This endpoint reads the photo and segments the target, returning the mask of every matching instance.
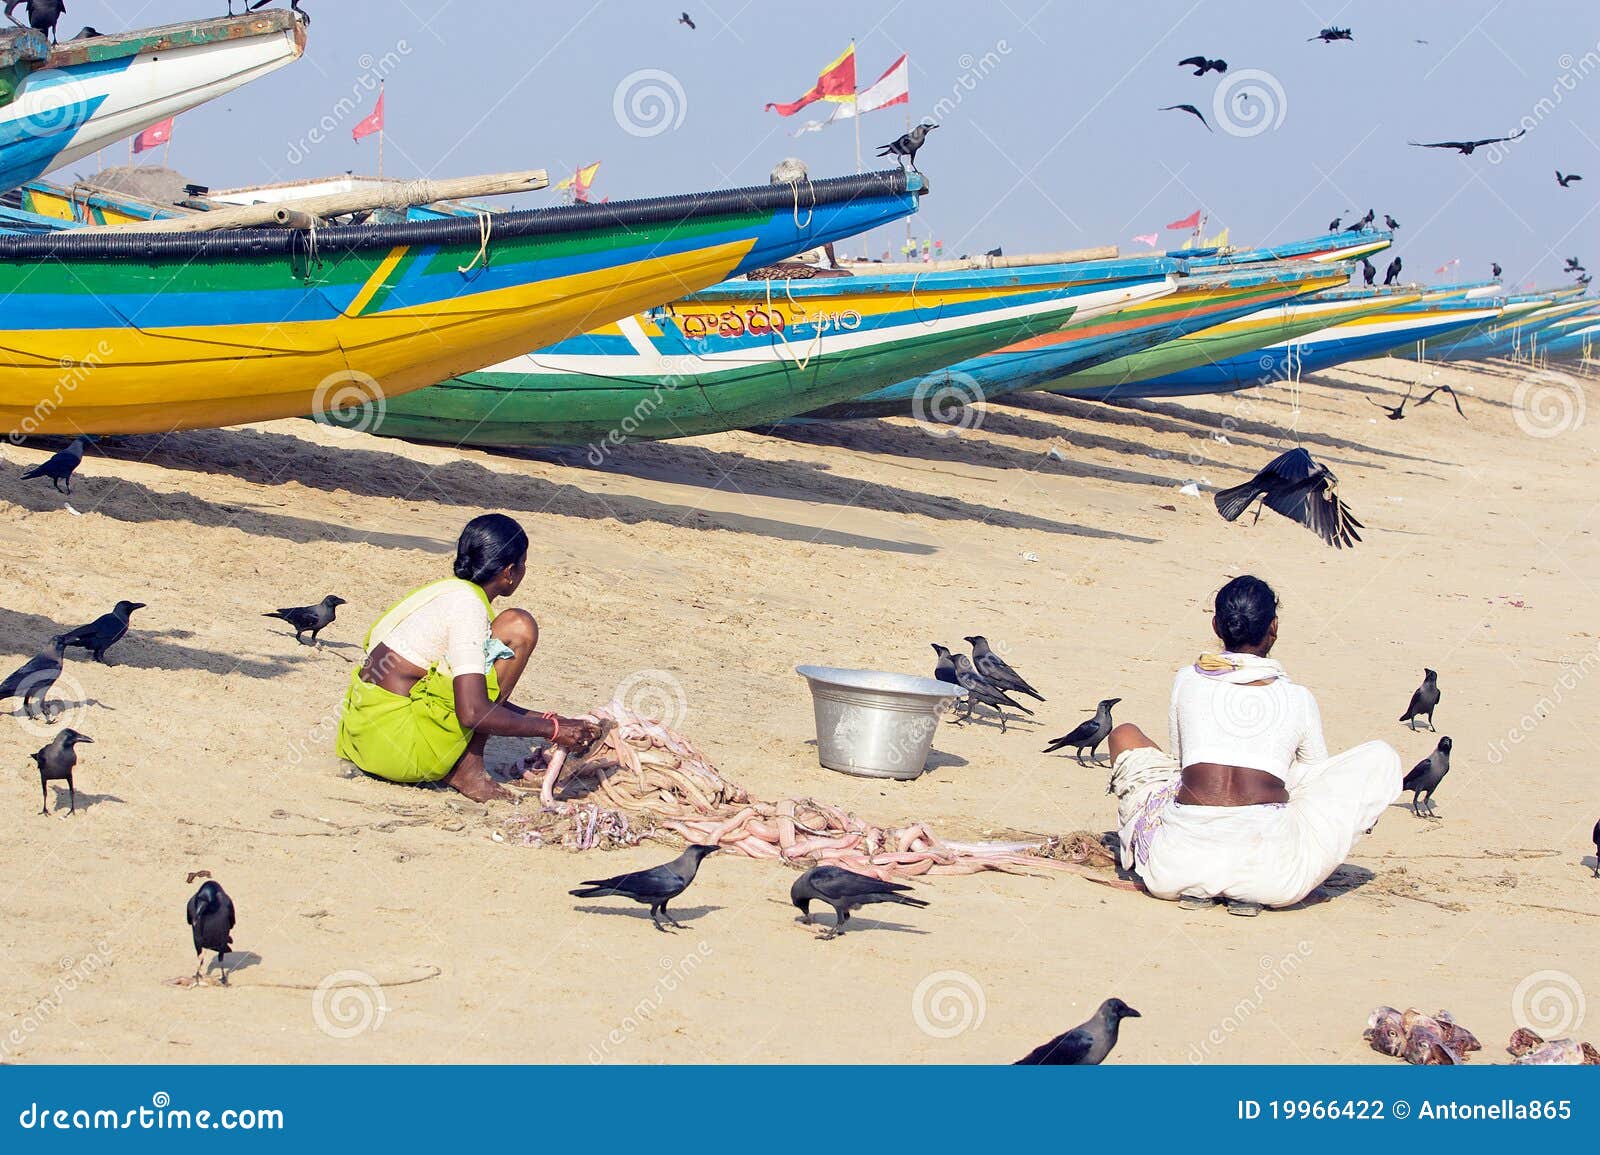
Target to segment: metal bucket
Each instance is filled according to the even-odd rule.
[[[799,665],[795,671],[807,679],[813,697],[819,760],[823,767],[857,776],[909,780],[918,777],[924,770],[942,709],[961,692],[958,687],[934,679],[883,672]]]

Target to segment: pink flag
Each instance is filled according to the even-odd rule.
[[[1191,215],[1170,223],[1165,228],[1169,230],[1194,229],[1199,227],[1201,219],[1201,210],[1196,209]]]
[[[1131,240],[1154,248],[1159,242],[1159,233],[1135,235]]]
[[[1435,270],[1435,274],[1443,274],[1460,263],[1460,258],[1458,257],[1449,260]]]
[[[381,90],[373,112],[355,125],[352,131],[353,140],[358,141],[366,136],[382,132],[384,128],[384,95]]]
[[[134,139],[133,152],[140,153],[167,144],[171,139],[175,119],[170,117],[145,129]]]

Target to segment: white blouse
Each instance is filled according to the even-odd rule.
[[[482,599],[465,583],[449,583],[441,592],[401,621],[382,640],[389,648],[414,665],[425,670],[444,662],[453,674],[482,672],[485,667],[486,644],[490,635],[490,619]]]
[[[1310,691],[1283,676],[1262,687],[1206,677],[1190,665],[1178,670],[1174,683],[1169,716],[1170,750],[1182,768],[1199,762],[1259,769],[1288,781],[1292,764],[1323,761],[1328,757],[1318,705]]]

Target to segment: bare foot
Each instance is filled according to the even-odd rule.
[[[464,758],[446,779],[445,783],[475,802],[501,801],[511,801],[513,796],[489,776],[481,759],[469,755]]]

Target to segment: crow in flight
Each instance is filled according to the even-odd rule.
[[[682,12],[677,22],[684,25],[694,31],[697,27],[695,23],[687,12]]]
[[[1385,411],[1389,420],[1394,421],[1403,420],[1405,407],[1410,402],[1412,394],[1412,388],[1408,385],[1407,393],[1398,406],[1394,407],[1387,406],[1370,398],[1366,398],[1370,403]]]
[[[1337,41],[1353,41],[1353,34],[1350,28],[1327,27],[1323,29],[1315,36],[1308,38],[1308,42],[1318,40],[1328,44]]]
[[[1174,110],[1187,112],[1197,118],[1209,131],[1213,131],[1208,123],[1198,108],[1191,104],[1179,104],[1171,106],[1162,106],[1157,110],[1168,111]]]
[[[1428,143],[1408,141],[1410,145],[1417,147],[1458,150],[1464,156],[1472,155],[1477,148],[1490,144],[1514,141],[1527,133],[1525,128],[1510,135],[1496,138],[1487,138],[1469,141],[1448,141]]]
[[[1195,70],[1193,76],[1200,77],[1205,75],[1210,71],[1215,71],[1219,73],[1226,73],[1228,68],[1227,61],[1220,59],[1207,59],[1202,54],[1180,60],[1177,65],[1181,67],[1193,66]]]
[[[1579,174],[1574,173],[1570,174],[1563,174],[1557,169],[1555,175],[1559,185],[1563,188],[1570,187],[1570,183],[1574,181],[1580,181],[1584,178]]]
[[[1226,521],[1235,522],[1255,501],[1313,530],[1327,543],[1340,549],[1362,541],[1357,529],[1364,527],[1337,495],[1337,478],[1327,467],[1316,462],[1306,450],[1297,447],[1274,459],[1252,479],[1238,486],[1218,491],[1214,498],[1217,510]],[[1255,516],[1259,521],[1260,505]]]
[[[1425,404],[1432,400],[1434,396],[1440,392],[1446,392],[1451,398],[1459,415],[1465,418],[1465,414],[1461,407],[1457,393],[1450,386],[1442,384],[1431,390],[1420,398],[1416,404],[1420,405]]]

